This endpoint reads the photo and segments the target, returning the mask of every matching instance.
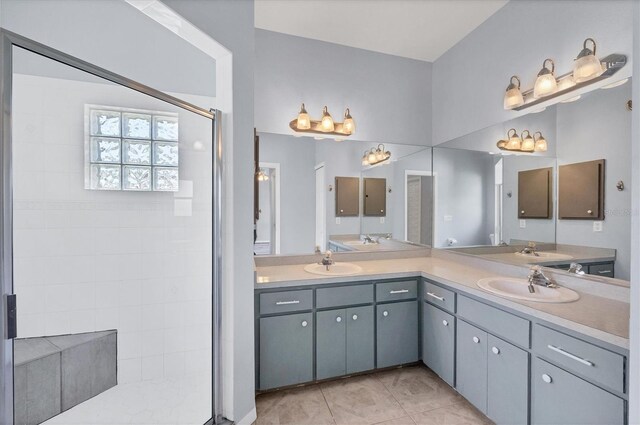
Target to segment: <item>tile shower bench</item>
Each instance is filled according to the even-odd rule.
[[[36,425],[95,396],[117,384],[117,330],[67,335],[18,339],[14,341],[14,349],[15,425]]]

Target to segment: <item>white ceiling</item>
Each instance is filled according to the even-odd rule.
[[[507,0],[255,0],[255,26],[259,28],[389,54],[432,62],[458,42],[509,1]]]

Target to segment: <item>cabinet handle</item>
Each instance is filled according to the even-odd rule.
[[[289,301],[280,301],[276,302],[276,305],[287,305],[298,304],[301,302],[298,300],[293,300]]]
[[[392,290],[388,293],[392,294],[396,294],[407,293],[410,291],[407,289],[403,289],[399,290]]]
[[[492,346],[492,352],[497,355],[501,354],[500,353],[500,349],[499,348],[494,346],[493,348]]]
[[[301,321],[303,322],[301,323],[302,327],[307,327],[308,323],[306,320],[305,321]]]
[[[553,381],[552,377],[547,374],[543,374],[542,377],[542,379],[544,382],[549,384],[550,383]]]
[[[343,320],[342,319],[339,315],[337,318],[336,316],[336,322],[339,323]]]
[[[383,314],[384,317],[387,317],[389,315],[388,311],[384,311]]]
[[[447,320],[443,320],[442,323],[444,326],[448,326],[448,322]]]
[[[427,292],[427,295],[440,301],[445,301],[445,298],[443,297],[441,297],[431,292]]]
[[[600,274],[604,274],[613,272],[610,270],[601,270],[597,272]]]
[[[358,319],[358,315],[354,314],[352,317],[352,318],[354,321]]]
[[[573,354],[564,350],[561,348],[552,345],[548,345],[548,348],[558,353],[577,361],[585,365],[593,367],[594,363],[591,362]]]
[[[472,339],[475,344],[476,342],[476,344],[480,342],[480,339],[476,336],[475,335]]]

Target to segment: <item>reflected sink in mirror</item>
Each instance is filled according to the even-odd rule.
[[[355,264],[343,262],[337,262],[327,267],[324,265],[317,263],[308,264],[304,268],[304,270],[309,273],[326,276],[343,276],[356,274],[362,272],[362,268]]]
[[[535,292],[531,294],[528,289],[529,284],[528,279],[501,277],[480,279],[477,284],[480,288],[500,296],[508,298],[530,301],[548,303],[564,303],[573,302],[579,299],[580,295],[576,292],[570,289],[562,287],[550,288],[534,284]]]
[[[514,254],[519,256],[535,258],[543,260],[571,260],[575,258],[570,255],[550,252],[543,252],[537,251],[536,254],[533,254],[517,252]]]

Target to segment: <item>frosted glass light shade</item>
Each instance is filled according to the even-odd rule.
[[[540,98],[552,94],[557,91],[557,83],[556,79],[554,75],[549,73],[550,74],[544,74],[537,77],[534,87],[534,98]]]
[[[524,101],[523,96],[519,88],[515,87],[514,88],[507,90],[504,97],[504,109],[509,110],[523,105]]]
[[[562,79],[557,82],[557,87],[558,91],[562,91],[566,89],[570,88],[576,85],[574,78],[570,75]]]
[[[511,136],[507,144],[507,149],[510,150],[520,150],[522,141],[520,138],[516,133],[514,136]]]
[[[322,130],[325,131],[330,132],[334,131],[334,122],[331,116],[328,112],[326,105],[323,109],[323,114],[321,122]]]
[[[351,115],[350,116],[350,111],[348,107],[345,112],[343,125],[343,129],[346,133],[351,134],[356,131],[355,130],[355,123]]]
[[[305,108],[305,107],[304,103],[303,103],[297,119],[297,125],[296,123],[297,128],[302,130],[306,130],[310,129],[311,125],[311,123],[310,118]]]
[[[537,152],[546,152],[548,147],[546,139],[542,136],[542,134],[538,132],[536,135],[539,134],[541,135],[535,139],[535,144],[534,151]]]
[[[525,138],[523,132],[523,136],[520,150],[527,152],[533,152],[535,147],[535,143],[533,137],[528,133],[530,132],[526,131],[527,135]]]
[[[578,83],[590,80],[601,75],[603,71],[602,66],[598,58],[594,54],[590,54],[579,58],[575,60],[574,64],[574,68],[573,72],[574,80]]]

